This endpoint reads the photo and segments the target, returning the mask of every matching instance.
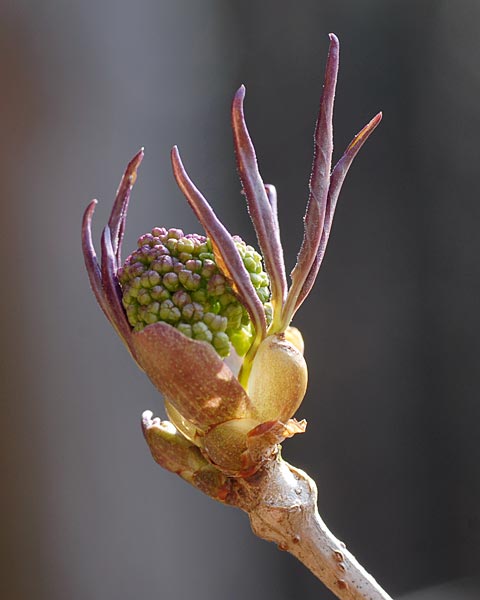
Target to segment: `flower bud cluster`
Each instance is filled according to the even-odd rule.
[[[181,229],[154,228],[151,233],[141,236],[138,241],[138,247],[126,260],[124,265],[117,274],[123,293],[122,299],[129,323],[136,332],[150,324],[162,321],[175,327],[190,338],[209,342],[223,358],[230,354],[230,342],[241,357],[245,354],[253,339],[254,331],[247,311],[235,296],[226,278],[216,264],[211,242],[208,238],[195,234],[184,234]],[[261,257],[251,246],[247,246],[239,237],[234,236],[235,244],[260,299],[266,307],[267,316],[270,311],[268,301],[270,296],[268,276],[263,270]]]

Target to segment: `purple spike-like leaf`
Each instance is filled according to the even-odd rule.
[[[336,84],[339,65],[339,40],[334,34],[330,34],[330,44],[324,79],[324,85],[314,137],[314,155],[309,187],[310,193],[304,220],[304,238],[297,258],[297,262],[291,274],[292,284],[289,292],[281,320],[286,327],[294,315],[298,298],[315,260],[321,240],[325,215],[330,180],[331,164],[333,148],[333,112]]]
[[[135,359],[135,355],[131,340],[132,331],[127,319],[121,301],[121,290],[116,275],[116,257],[112,245],[110,229],[108,225],[104,228],[101,240],[102,258],[101,264],[102,282],[105,297],[110,309],[111,317],[111,321],[117,332],[129,349]]]
[[[112,247],[115,255],[115,260],[117,268],[121,267],[121,247],[124,234],[126,217],[132,188],[136,180],[138,167],[142,161],[144,154],[143,147],[132,159],[129,163],[121,180],[116,194],[116,198],[112,208],[108,224],[110,230]]]
[[[233,290],[248,312],[257,333],[264,337],[266,333],[266,321],[263,306],[254,288],[247,271],[239,254],[231,235],[217,217],[207,201],[189,178],[182,163],[177,147],[172,148],[171,155],[173,170],[176,181],[206,232],[212,243],[217,261],[219,267],[230,281]]]
[[[321,240],[315,260],[309,272],[295,306],[295,313],[309,293],[314,283],[325,254],[333,220],[335,210],[339,194],[345,178],[350,167],[355,157],[365,142],[381,121],[382,117],[381,111],[356,135],[345,151],[343,155],[334,168],[331,177],[331,181],[328,196],[326,212]]]
[[[280,240],[277,217],[273,210],[268,198],[265,186],[259,172],[254,148],[244,118],[243,103],[245,95],[245,87],[242,85],[235,95],[232,105],[232,124],[238,169],[247,200],[249,212],[265,262],[265,267],[270,279],[272,292],[272,305],[281,307],[285,299],[287,287],[283,251]]]
[[[91,286],[98,303],[109,321],[113,324],[111,311],[105,296],[102,284],[102,277],[92,240],[91,224],[97,201],[98,200],[92,200],[85,211],[82,223],[82,247],[85,263]]]

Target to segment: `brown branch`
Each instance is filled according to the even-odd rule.
[[[253,531],[260,538],[276,543],[280,549],[288,551],[306,566],[341,600],[393,600],[346,548],[344,543],[338,540],[327,527],[319,515],[317,508],[317,489],[314,481],[304,472],[295,468],[279,458],[268,464],[253,477],[248,480],[237,480],[225,502],[241,508],[248,513]]]

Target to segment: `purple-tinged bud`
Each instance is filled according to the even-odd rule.
[[[182,315],[184,319],[188,322],[196,322],[203,319],[204,314],[203,305],[197,302],[193,302],[185,305],[182,310]]]
[[[182,269],[178,274],[179,281],[184,288],[189,291],[194,291],[200,287],[201,283],[201,276],[197,273],[193,273],[187,269]]]
[[[181,309],[186,305],[191,303],[191,298],[189,294],[185,291],[183,290],[179,290],[173,294],[172,299],[173,302],[177,307]]]
[[[210,279],[217,269],[216,265],[214,261],[207,258],[203,261],[203,264],[201,272],[202,277],[206,279]]]
[[[168,239],[174,239],[179,240],[184,237],[184,234],[182,229],[174,228],[172,228],[167,231]]]
[[[152,269],[161,274],[164,274],[173,271],[174,264],[173,259],[169,254],[165,253],[160,255],[157,259],[152,262]]]
[[[155,300],[160,301],[160,302],[170,298],[171,294],[170,293],[166,288],[161,285],[155,285],[155,286],[151,288],[150,293],[151,297]]]
[[[179,281],[178,276],[176,273],[170,272],[165,274],[163,278],[163,283],[166,288],[170,291],[173,292],[177,290],[179,286]]]
[[[208,283],[207,287],[208,291],[211,295],[218,296],[222,295],[224,292],[226,283],[225,278],[221,273],[217,273],[211,277]]]
[[[193,273],[201,273],[202,277],[206,277],[204,274],[205,269],[202,269],[203,265],[201,260],[197,259],[190,259],[185,262],[185,266],[187,270],[191,271]]]
[[[154,239],[153,235],[149,233],[147,233],[140,237],[137,244],[139,248],[141,248],[145,246],[151,246]]]
[[[162,238],[167,235],[167,230],[164,228],[156,227],[152,229],[152,235],[156,238]]]

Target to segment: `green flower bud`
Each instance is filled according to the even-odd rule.
[[[192,326],[192,330],[194,339],[201,341],[205,341],[210,342],[213,340],[213,334],[209,329],[207,324],[201,321],[199,321]]]
[[[186,235],[179,229],[157,228],[139,238],[137,248],[127,259],[117,275],[122,289],[122,300],[129,323],[136,332],[150,324],[162,321],[175,327],[188,337],[210,343],[221,357],[228,357],[232,344],[239,356],[244,356],[253,341],[254,331],[247,311],[234,294],[227,279],[216,264],[211,242],[208,238],[194,234]],[[235,244],[251,279],[253,285],[266,310],[267,321],[271,322],[269,279],[264,271],[260,254],[235,235]]]

